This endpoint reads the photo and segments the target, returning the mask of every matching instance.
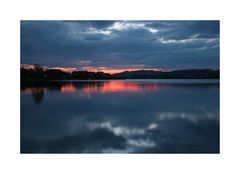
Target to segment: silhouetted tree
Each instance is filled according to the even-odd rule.
[[[35,64],[34,67],[34,71],[38,72],[42,72],[43,70],[43,69],[39,64]]]
[[[62,80],[69,79],[70,74],[62,71],[58,69],[50,69],[45,72],[45,76],[47,79],[56,80]]]

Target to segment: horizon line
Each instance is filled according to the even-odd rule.
[[[154,68],[119,68],[112,68],[92,66],[87,66],[79,68],[67,67],[56,66],[56,67],[43,66],[38,64],[20,64],[21,69],[22,68],[29,69],[34,69],[35,66],[39,66],[46,70],[47,69],[54,69],[63,71],[69,73],[71,73],[75,71],[79,71],[96,72],[101,72],[109,74],[115,74],[124,72],[129,71],[127,72],[136,71],[144,70],[149,71],[147,70],[157,71],[168,72],[173,70],[168,69]]]
[[[215,70],[219,70],[219,67],[218,69],[208,68],[198,68],[180,69],[169,69],[153,68],[120,68],[112,69],[114,68],[109,69],[101,67],[87,67],[77,68],[59,67],[61,66],[54,67],[42,66],[38,64],[20,64],[21,69],[22,68],[29,69],[34,69],[35,66],[39,66],[41,67],[45,70],[49,69],[56,70],[60,70],[67,73],[71,73],[75,71],[82,71],[93,72],[97,73],[98,72],[102,72],[108,74],[112,74],[110,75],[126,72],[143,71],[154,71],[165,72],[169,72],[181,70],[201,69],[208,69]]]

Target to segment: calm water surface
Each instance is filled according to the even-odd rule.
[[[219,153],[219,80],[111,80],[109,81],[90,81],[56,82],[50,85],[34,86],[26,86],[21,88],[21,153]]]

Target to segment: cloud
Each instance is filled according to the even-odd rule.
[[[113,25],[107,28],[109,29],[106,30],[110,31],[119,30],[117,31],[131,30],[144,29],[152,33],[155,33],[159,31],[158,29],[152,27],[148,27],[147,24],[149,22],[139,22],[127,21],[123,21],[121,22],[117,22],[113,23]]]
[[[146,148],[151,148],[155,146],[155,145],[154,141],[147,139],[129,139],[127,142],[129,145],[137,147]]]
[[[186,44],[193,43],[202,42],[206,44],[210,43],[214,43],[219,42],[219,38],[197,38],[198,36],[198,34],[194,35],[189,38],[183,39],[177,39],[179,40],[173,39],[167,39],[163,38],[163,37],[158,40],[163,44]]]
[[[158,29],[152,28],[146,28],[147,30],[153,33],[155,33],[159,31]]]
[[[52,67],[60,67],[79,68],[82,66],[81,61],[90,61],[87,66],[95,66],[106,67],[110,69],[116,65],[120,68],[126,65],[144,64],[148,67],[155,68],[175,69],[194,68],[219,68],[219,21],[21,21],[21,63],[26,64],[39,64]]]
[[[107,29],[112,30],[120,30],[118,31],[126,30],[137,29],[141,28],[145,28],[145,24],[141,22],[115,22],[115,23]]]

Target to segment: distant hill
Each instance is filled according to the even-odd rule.
[[[21,81],[24,82],[40,82],[52,80],[87,80],[96,79],[94,80],[103,79],[219,79],[220,74],[219,70],[203,69],[195,69],[183,70],[179,70],[168,72],[149,70],[127,71],[120,73],[115,74],[111,74],[100,72],[77,71],[73,71],[72,73],[61,71],[63,70],[55,70],[47,69],[45,70],[40,67],[37,67],[33,69],[29,69],[21,68]]]
[[[130,71],[126,71],[121,73],[113,74],[112,77],[118,79],[118,78],[127,79],[170,79],[218,79],[220,75],[218,74],[220,74],[219,70],[203,69],[191,69],[187,70],[179,70],[167,72],[159,71],[148,70]]]

